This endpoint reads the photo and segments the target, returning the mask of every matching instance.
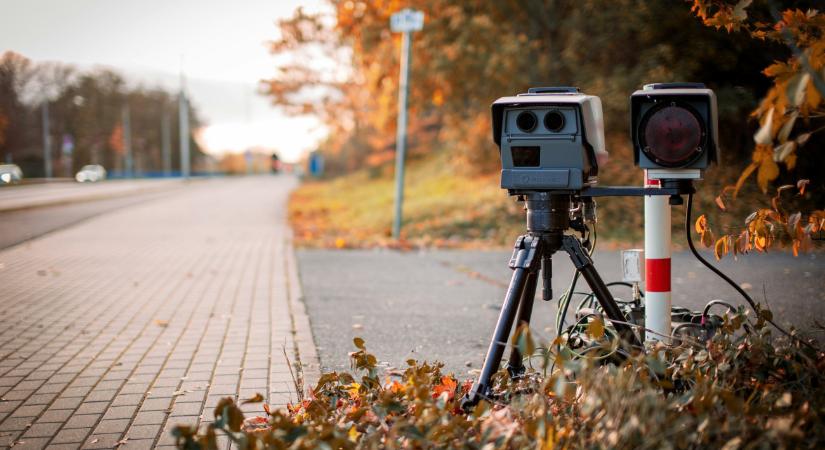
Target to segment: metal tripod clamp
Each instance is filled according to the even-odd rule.
[[[508,267],[513,270],[518,269],[525,269],[531,272],[535,272],[539,268],[537,256],[540,242],[540,238],[536,236],[526,235],[518,238],[515,243],[514,248]]]

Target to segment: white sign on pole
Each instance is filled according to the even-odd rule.
[[[392,32],[405,32],[418,31],[423,28],[424,18],[424,12],[409,9],[405,9],[392,15],[390,23]]]

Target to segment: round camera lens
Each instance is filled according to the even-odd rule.
[[[564,115],[560,112],[556,110],[552,110],[547,113],[544,118],[544,124],[546,128],[550,131],[554,132],[558,132],[563,129],[565,124],[565,120]]]
[[[521,131],[529,133],[535,129],[537,122],[536,116],[533,112],[527,111],[522,111],[516,118],[516,125]]]
[[[657,110],[648,117],[642,131],[644,140],[643,147],[645,152],[659,164],[671,167],[687,165],[696,157],[701,150],[703,131],[699,120],[694,113],[683,107],[671,105]]]

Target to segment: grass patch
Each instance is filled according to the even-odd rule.
[[[403,214],[404,222],[400,242],[391,238],[395,190],[394,167],[388,166],[378,169],[364,169],[347,175],[325,180],[309,180],[292,193],[289,206],[289,215],[298,246],[314,248],[429,247],[464,248],[498,247],[509,248],[516,237],[525,232],[525,217],[521,204],[500,188],[499,174],[471,175],[457,170],[446,152],[439,152],[411,162],[407,165]],[[642,199],[599,199],[600,222],[611,224],[599,228],[600,243],[630,242],[640,246],[643,237],[642,218]],[[613,184],[640,184],[639,171],[631,173],[615,168],[604,175]],[[628,215],[627,210],[637,210],[640,214]]]
[[[347,175],[328,180],[306,182],[292,194],[288,215],[295,231],[297,244],[304,247],[370,247],[383,246],[444,247],[507,246],[523,230],[524,217],[518,204],[499,188],[498,175],[474,176],[458,174],[450,163],[447,154],[441,153],[407,164],[404,206],[404,223],[400,242],[394,242],[391,238],[395,186],[393,166],[380,169],[366,169]]]

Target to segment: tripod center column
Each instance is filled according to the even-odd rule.
[[[569,194],[552,194],[549,192],[534,192],[525,195],[525,202],[527,209],[527,230],[534,234],[561,234],[568,229],[570,224],[569,219],[571,199]]]

